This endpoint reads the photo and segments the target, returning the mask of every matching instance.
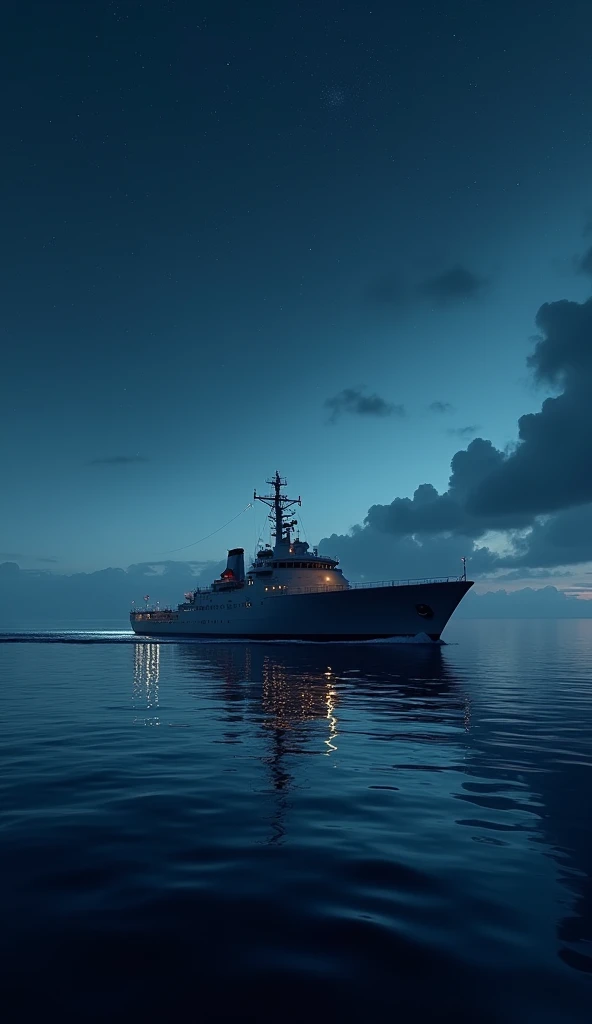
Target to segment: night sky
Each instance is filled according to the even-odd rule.
[[[303,499],[302,522],[308,540],[339,556],[350,575],[375,579],[457,572],[466,553],[472,578],[557,579],[567,586],[585,585],[592,548],[592,10],[589,0],[452,0],[446,3],[298,2],[6,0],[1,37],[3,142],[0,166],[2,301],[0,319],[3,494],[0,561],[62,573],[183,559],[217,560],[235,543],[251,551],[265,518],[253,508],[207,541],[175,553],[235,517],[277,467]]]

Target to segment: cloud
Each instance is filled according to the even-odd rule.
[[[330,411],[329,423],[335,423],[339,417],[345,414],[370,417],[405,416],[405,410],[403,405],[391,404],[375,393],[368,395],[364,394],[364,387],[346,388],[336,395],[326,400],[324,404]]]
[[[104,627],[110,621],[124,629],[127,625],[131,601],[141,604],[148,587],[151,601],[174,605],[182,599],[184,592],[219,575],[209,564],[197,580],[191,563],[175,563],[175,570],[148,579],[120,568],[108,568],[91,573],[80,573],[69,575],[22,569],[15,562],[0,563],[0,614],[7,628],[58,626],[59,622],[71,628],[93,622],[92,628]],[[592,600],[579,600],[575,594],[568,594],[549,586],[539,589],[525,588],[510,592],[499,590],[483,594],[469,593],[454,615],[464,618],[505,617],[592,617]],[[422,566],[430,562],[430,570],[425,575],[432,574],[438,551],[427,548]],[[48,622],[48,608],[51,608],[51,622]]]
[[[517,442],[502,452],[486,439],[478,436],[453,456],[447,490],[441,493],[430,483],[421,484],[411,497],[395,497],[390,504],[371,506],[364,520],[345,535],[323,539],[322,547],[344,559],[344,567],[357,575],[379,574],[377,578],[434,575],[451,572],[461,554],[469,555],[472,575],[503,571],[549,569],[592,561],[592,299],[582,303],[563,300],[541,306],[535,319],[539,333],[527,364],[535,383],[557,393],[544,399],[539,411],[519,418]],[[462,434],[477,429],[460,427]]]
[[[210,561],[196,560],[177,561],[173,560],[156,560],[149,562],[136,563],[128,566],[126,571],[129,576],[136,577],[157,577],[166,576],[170,578],[181,575],[185,578],[188,573],[201,575],[205,574],[214,578],[225,567],[226,562],[222,563],[219,570],[219,563]]]
[[[319,545],[321,553],[339,557],[345,576],[355,581],[420,579],[437,576],[460,575],[462,570],[461,559],[465,555],[470,559],[468,567],[472,578],[493,573],[498,569],[497,556],[485,546],[481,546],[466,536],[456,533],[414,535],[381,531],[374,525],[369,523],[364,526],[358,524],[346,535],[333,535],[322,540]]]
[[[591,299],[582,304],[565,300],[543,305],[537,315],[536,322],[540,332],[534,351],[527,361],[536,382],[561,391],[560,395],[545,399],[539,412],[521,416],[518,426],[519,441],[513,450],[499,462],[494,471],[483,478],[468,499],[467,508],[476,516],[506,515],[519,517],[527,514],[532,517],[592,501],[592,306]]]
[[[412,498],[396,498],[388,505],[371,506],[362,525],[356,525],[349,534],[322,539],[320,550],[340,557],[347,576],[350,572],[353,578],[410,578],[456,574],[461,555],[469,558],[468,568],[472,578],[515,571],[515,578],[522,579],[540,569],[541,577],[554,568],[579,565],[592,560],[592,504],[577,507],[544,517],[511,517],[509,529],[505,517],[492,514],[484,519],[473,516],[467,509],[467,498],[478,481],[496,468],[506,458],[489,441],[479,438],[454,456],[448,490],[441,494],[430,484],[419,485]],[[503,552],[487,546],[480,539],[491,531],[506,539]]]
[[[467,500],[483,480],[487,479],[504,462],[504,454],[495,448],[491,442],[482,438],[475,438],[467,448],[456,453],[452,459],[448,490],[440,494],[433,485],[426,483],[419,486],[414,493],[413,498],[396,498],[388,505],[374,505],[368,511],[364,525],[378,532],[404,536],[435,536],[446,533],[476,538],[491,530],[503,530],[509,527],[524,528],[530,525],[531,517],[493,513],[489,515],[476,516],[467,509]]]
[[[0,563],[0,576],[11,580],[18,575],[21,570],[18,564],[13,561],[7,561]]]
[[[527,579],[542,579],[559,578],[563,579],[572,577],[576,574],[565,569],[536,568],[534,569],[523,567],[496,574],[495,579],[495,583],[523,581]],[[585,588],[578,587],[578,592]]]
[[[18,561],[22,562],[23,561],[28,562],[33,561],[37,563],[57,563],[58,559],[50,557],[35,557],[33,560],[30,556],[17,552],[0,552],[0,560],[6,560],[7,562]]]
[[[416,490],[412,498],[395,498],[390,505],[371,505],[365,520],[365,525],[380,533],[402,536],[433,535],[446,532],[455,533],[467,531],[466,517],[461,506],[449,493],[441,494],[430,484],[422,484]]]
[[[14,561],[0,563],[0,618],[7,628],[17,627],[21,623],[47,626],[59,620],[73,623],[82,619],[92,622],[117,619],[123,629],[126,625],[132,600],[141,603],[147,591],[153,600],[165,605],[175,605],[183,599],[183,594],[198,584],[209,584],[219,573],[226,563],[200,562],[162,562],[131,566],[127,570],[109,567],[92,573],[62,574],[41,569],[23,569]]]
[[[455,302],[462,302],[480,298],[488,282],[462,266],[458,265],[452,268],[426,280],[419,287],[420,292],[438,304],[443,305]]]
[[[448,429],[448,434],[462,438],[466,438],[472,436],[478,432],[479,428],[477,425],[466,425],[468,426],[457,427]]]
[[[93,459],[88,462],[88,465],[94,466],[101,465],[126,465],[136,463],[141,463],[149,461],[147,458],[139,455],[128,456],[122,455],[113,456]]]
[[[441,493],[429,482],[420,483],[411,497],[396,497],[388,504],[371,506],[364,520],[345,534],[324,538],[318,545],[323,552],[340,557],[346,575],[354,579],[407,579],[460,573],[460,557],[468,556],[468,571],[473,578],[504,572],[514,579],[531,575],[542,578],[545,571],[592,562],[592,299],[582,303],[563,300],[542,305],[535,319],[539,334],[527,364],[534,382],[555,394],[543,400],[540,411],[519,418],[517,442],[502,452],[487,438],[477,437],[452,457],[447,488]],[[133,593],[147,575],[155,580],[163,599],[168,597],[167,584],[177,593],[189,587],[197,563],[154,562],[131,568],[117,578],[120,595]],[[404,409],[360,388],[346,389],[325,402],[333,420],[344,414],[367,416],[404,415]],[[90,593],[103,576],[94,573],[81,587],[69,584],[73,610]],[[13,563],[5,563],[0,572],[12,578],[23,571]],[[66,579],[40,570],[25,579]],[[129,461],[123,457],[95,462]],[[28,596],[23,590],[23,608],[27,608]]]
[[[592,560],[592,504],[567,509],[553,515],[535,520],[528,534],[516,538],[514,542],[514,554],[511,560],[513,564],[537,568],[574,565]]]
[[[427,408],[431,411],[440,414],[445,414],[454,412],[454,406],[450,402],[437,400],[431,403]]]

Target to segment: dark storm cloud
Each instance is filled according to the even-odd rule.
[[[511,560],[511,565],[542,568],[547,567],[575,565],[592,560],[592,504],[571,508],[535,521],[529,533],[515,541],[515,556]]]
[[[592,501],[592,299],[582,304],[565,300],[541,306],[535,321],[541,333],[528,363],[538,383],[561,390],[559,396],[545,399],[540,412],[521,416],[518,426],[519,444],[474,490],[467,500],[467,509],[477,517],[539,515]]]
[[[525,529],[539,516],[592,501],[592,300],[582,304],[564,301],[543,305],[536,317],[541,334],[527,363],[538,383],[561,390],[559,396],[545,399],[540,412],[526,415],[519,419],[519,442],[510,452],[500,452],[487,440],[478,437],[453,457],[448,490],[440,496],[430,484],[418,489],[413,498],[398,498],[389,506],[372,507],[366,520],[386,532],[415,534],[454,531],[470,536],[480,536],[488,530]]]
[[[454,412],[454,407],[450,402],[437,400],[431,403],[427,408],[431,411],[440,414],[445,414]]]
[[[441,305],[480,298],[488,282],[463,266],[458,265],[452,268],[426,280],[421,284],[419,289],[422,294]]]
[[[372,571],[380,573],[380,565],[398,577],[455,573],[461,554],[467,556],[471,577],[487,576],[505,569],[503,579],[543,578],[552,574],[552,569],[559,566],[575,566],[592,560],[592,505],[573,508],[535,521],[525,530],[508,534],[513,544],[511,552],[501,555],[477,542],[485,529],[464,513],[461,500],[456,501],[447,493],[441,496],[429,485],[422,485],[411,499],[397,499],[388,506],[372,506],[363,527],[358,527],[345,537],[334,536],[321,542],[321,549],[340,556],[345,568],[357,576]]]
[[[432,535],[447,532],[468,534],[467,518],[462,507],[449,493],[441,494],[430,484],[423,484],[415,490],[413,498],[395,498],[390,505],[371,505],[364,523],[378,533],[403,536]]]
[[[528,527],[532,517],[501,514],[477,517],[467,510],[467,497],[504,462],[504,454],[495,448],[490,441],[477,437],[463,450],[456,453],[451,462],[451,472],[447,491],[441,494],[430,484],[422,484],[416,490],[412,498],[395,498],[390,505],[374,505],[368,511],[364,525],[379,533],[403,536],[435,536],[439,534],[451,533],[473,538],[477,538],[489,530],[499,530],[511,527]]]
[[[536,383],[560,392],[544,401],[540,411],[520,417],[517,444],[503,453],[488,440],[479,437],[453,456],[447,491],[440,493],[428,482],[417,488],[412,498],[396,498],[388,505],[373,505],[361,526],[357,526],[347,536],[325,539],[321,545],[341,556],[354,573],[363,574],[365,565],[392,569],[399,576],[420,576],[423,567],[433,575],[445,571],[442,560],[453,564],[463,549],[470,559],[470,571],[474,575],[502,570],[541,569],[579,564],[592,559],[592,299],[584,303],[563,301],[542,305],[537,315],[538,338],[528,364]],[[505,532],[509,552],[502,555],[476,543],[489,531]]]
[[[120,455],[94,459],[89,461],[88,465],[94,466],[103,465],[127,465],[137,463],[143,463],[149,461],[147,458],[139,455],[130,456]]]
[[[367,417],[405,416],[404,406],[390,403],[375,393],[368,395],[364,394],[364,388],[346,388],[336,395],[326,400],[324,404],[326,408],[330,410],[329,422],[334,424],[340,416],[346,414]]]
[[[592,506],[548,517],[543,523],[536,521],[528,531],[508,535],[513,541],[513,551],[502,555],[479,543],[478,536],[470,536],[474,524],[463,522],[462,511],[445,495],[441,495],[431,508],[426,507],[423,518],[413,506],[409,509],[395,502],[390,506],[375,506],[370,510],[365,525],[356,527],[347,535],[334,535],[321,541],[319,547],[322,552],[339,557],[345,574],[353,579],[399,579],[454,575],[460,573],[460,558],[466,556],[469,578],[495,577],[496,582],[506,580],[541,579],[555,575],[566,575],[565,569],[559,573],[552,572],[559,566],[577,566],[592,559]],[[416,532],[411,536],[408,531],[412,521]]]
[[[55,564],[58,564],[58,559],[51,557],[38,557],[34,560],[38,563]]]
[[[448,429],[448,434],[462,438],[467,438],[473,436],[478,432],[479,428],[477,425],[466,425],[468,426],[457,427]]]
[[[486,548],[475,545],[467,537],[458,535],[422,536],[395,535],[382,532],[370,525],[356,527],[348,535],[333,535],[320,541],[319,550],[323,553],[339,557],[345,575],[354,580],[405,580],[437,576],[460,575],[462,568],[461,559],[464,555],[470,558],[467,569],[473,577],[494,572],[498,568],[496,556]]]

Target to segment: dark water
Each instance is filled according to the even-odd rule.
[[[67,636],[71,643],[0,643],[0,856],[1,900],[0,963],[4,1019],[139,1021],[423,1020],[544,1022],[590,1020],[592,992],[592,621],[454,622],[447,631],[449,646],[135,643],[128,637]]]

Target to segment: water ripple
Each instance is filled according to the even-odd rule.
[[[78,630],[1,635],[2,713],[0,721],[0,863],[5,921],[0,940],[5,1004],[18,997],[21,1019],[31,1018],[37,991],[60,1020],[272,1020],[325,1014],[347,1022],[379,1014],[461,1021],[585,1021],[592,996],[592,819],[588,812],[592,758],[591,621],[554,623],[457,623],[450,626],[449,646],[154,643],[122,631]]]

